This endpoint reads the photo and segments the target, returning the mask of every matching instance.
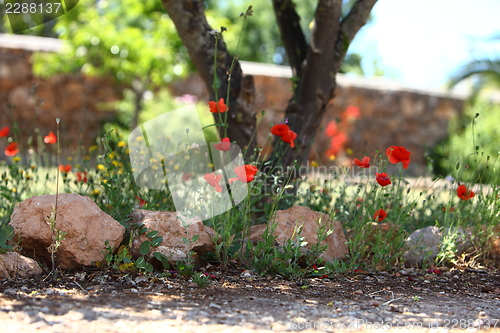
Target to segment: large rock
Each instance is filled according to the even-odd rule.
[[[494,260],[497,265],[498,266],[500,262],[500,223],[492,228],[491,233],[492,233],[488,240],[489,248],[489,257]],[[487,233],[488,231],[488,227],[484,225],[481,227],[482,231]]]
[[[56,228],[66,233],[55,255],[56,264],[63,269],[72,268],[78,268],[82,266],[89,266],[93,263],[104,259],[105,244],[108,240],[110,248],[117,248],[123,239],[125,229],[122,225],[100,209],[90,198],[76,194],[59,193],[56,223]],[[47,249],[52,243],[52,232],[48,222],[55,204],[56,195],[44,195],[30,198],[17,205],[11,217],[10,225],[14,228],[15,239],[20,241],[23,254],[43,262],[47,265],[51,266],[51,255]]]
[[[417,230],[410,234],[406,241],[405,264],[407,267],[420,266],[425,262],[431,264],[434,262],[443,244],[443,237],[447,235],[453,235],[456,248],[455,255],[460,255],[469,249],[473,245],[470,241],[471,234],[470,231],[465,231],[461,228],[445,228],[443,231],[439,228],[434,226],[430,226],[425,228]]]
[[[36,277],[42,275],[42,270],[36,261],[30,258],[21,255],[15,252],[9,252],[4,254],[0,254],[0,279],[9,279],[14,277],[27,278]]]
[[[297,227],[302,226],[302,230],[301,235],[308,244],[300,249],[306,253],[318,240],[318,227],[322,226],[326,226],[328,230],[332,230],[332,234],[328,235],[321,245],[327,245],[326,251],[322,253],[321,257],[328,262],[335,259],[340,259],[348,254],[347,242],[340,222],[331,220],[327,214],[317,212],[302,206],[295,206],[285,210],[280,210],[276,211],[276,216],[273,222],[277,223],[276,227],[273,234],[279,246],[283,246],[287,240],[292,238],[296,233]],[[262,236],[268,225],[264,224],[250,227],[250,241],[256,242],[262,239]]]
[[[200,256],[207,252],[215,253],[215,247],[213,239],[215,236],[215,231],[211,228],[203,224],[201,220],[195,221],[189,221],[189,225],[187,229],[189,235],[186,235],[186,230],[181,224],[176,212],[162,211],[152,211],[137,209],[131,215],[131,223],[137,224],[148,228],[152,231],[158,231],[158,235],[163,237],[162,243],[158,246],[151,249],[150,254],[153,252],[159,252],[168,257],[171,262],[186,260],[189,250],[195,251],[192,259],[200,263]],[[139,248],[142,243],[148,239],[144,235],[141,235],[134,239],[132,243],[131,253],[135,256],[139,256]],[[191,244],[191,249],[188,244],[183,242],[183,238],[187,238],[192,239],[195,235],[199,236],[197,240]]]

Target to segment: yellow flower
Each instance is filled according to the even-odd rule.
[[[131,153],[130,152],[130,150],[128,149],[124,152],[127,154]]]
[[[140,142],[144,140],[145,139],[141,136],[137,136],[139,137],[136,137],[136,141]]]
[[[319,164],[315,161],[312,161],[311,165],[313,166],[311,167],[317,167],[318,165]]]
[[[348,155],[352,155],[353,154],[353,150],[349,148],[348,149],[347,147],[346,152]]]
[[[68,161],[72,161],[73,159],[73,157],[72,156],[68,156],[67,159]]]
[[[94,146],[90,146],[88,150],[90,151],[88,152],[92,152],[98,149],[98,146],[96,145],[92,145]]]
[[[209,164],[208,162],[207,167],[212,168],[214,167],[214,164],[210,163]]]
[[[94,190],[93,191],[93,195],[97,195],[96,196],[100,194],[100,190],[96,189]]]
[[[85,155],[84,158],[84,160],[90,160],[91,157],[89,155]]]
[[[26,179],[29,180],[31,179],[31,175],[30,174],[26,174]]]
[[[330,155],[329,158],[331,161],[334,161],[336,157],[334,156],[336,155]]]
[[[21,157],[16,156],[16,157],[13,158],[13,162],[17,162],[21,161]]]
[[[105,169],[104,165],[100,164],[98,164],[97,167],[97,169],[102,171],[105,170]]]
[[[176,164],[174,167],[174,170],[177,171],[180,167],[180,166]]]
[[[112,152],[108,155],[110,159],[114,159],[115,155],[115,152],[114,151]]]
[[[17,191],[17,190],[14,186],[14,189],[13,187],[11,191],[14,193],[18,192]]]
[[[118,147],[122,147],[126,146],[126,143],[123,141],[119,141],[117,145]]]

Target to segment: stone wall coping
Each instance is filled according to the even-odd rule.
[[[60,51],[63,43],[61,40],[54,38],[32,36],[11,34],[0,34],[0,48],[17,49],[32,51],[56,52]]]
[[[359,88],[364,88],[373,90],[390,91],[402,91],[443,98],[449,98],[461,100],[466,100],[469,96],[468,89],[454,89],[452,92],[444,88],[436,88],[428,89],[406,85],[394,80],[389,79],[382,77],[366,77],[349,74],[342,74],[338,73],[336,77],[338,84],[345,87],[351,86]],[[244,74],[258,76],[265,76],[287,78],[292,78],[292,71],[290,67],[286,66],[245,61],[239,60],[241,67]],[[500,93],[490,92],[483,92],[482,97],[493,102],[500,102]]]

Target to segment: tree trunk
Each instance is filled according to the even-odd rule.
[[[366,22],[373,7],[377,0],[357,0],[346,17],[341,19],[342,0],[319,0],[314,19],[314,23],[309,44],[307,44],[299,24],[299,17],[295,11],[295,6],[291,0],[273,0],[274,7],[283,42],[297,83],[294,88],[294,94],[285,112],[285,116],[291,129],[298,134],[294,149],[288,149],[281,161],[273,160],[273,165],[293,166],[295,161],[300,165],[305,165],[313,141],[317,133],[328,103],[333,98],[336,85],[336,75],[340,69],[350,43],[358,31]],[[277,153],[273,156],[280,156],[283,154]]]
[[[248,162],[256,144],[256,139],[250,142],[256,127],[256,121],[254,107],[254,86],[253,77],[243,75],[239,62],[237,60],[231,73],[229,102],[226,98],[228,87],[229,70],[234,57],[229,53],[223,40],[219,39],[217,45],[217,55],[215,72],[220,81],[220,86],[217,91],[217,95],[224,98],[230,109],[227,115],[227,137],[236,142],[242,149],[248,146],[248,153],[245,157]],[[215,39],[212,29],[208,24],[204,13],[205,5],[203,1],[187,0],[161,0],[168,14],[174,23],[181,39],[187,50],[199,74],[203,79],[210,94],[210,99],[215,101],[215,93],[212,87],[214,80],[214,63]],[[220,124],[219,114],[214,114],[215,121]],[[224,135],[224,128],[218,127],[222,139]]]
[[[340,68],[350,43],[358,31],[366,22],[373,7],[378,0],[357,0],[345,17],[341,19],[342,0],[318,0],[310,42],[307,42],[300,26],[300,17],[296,12],[293,0],[272,0],[285,49],[294,75],[294,95],[286,110],[286,117],[292,130],[297,133],[296,148],[288,150],[282,159],[278,160],[279,152],[274,154],[273,165],[291,166],[296,161],[300,164],[305,164],[314,138],[318,130],[329,100],[334,97],[334,91],[336,84],[335,77]],[[162,0],[164,5],[192,59],[199,73],[211,93],[211,99],[216,99],[212,89],[214,70],[214,56],[215,40],[204,14],[204,2],[193,0]],[[254,110],[254,94],[253,77],[243,77],[238,61],[231,73],[232,77],[229,101],[230,109],[228,116],[228,135],[231,140],[237,142],[242,148],[249,144],[252,153],[256,141],[249,143],[256,126]],[[217,47],[217,61],[215,71],[221,83],[217,94],[222,97],[226,95],[228,72],[232,59],[223,41],[219,40]]]

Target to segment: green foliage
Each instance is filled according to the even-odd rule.
[[[34,72],[43,77],[60,73],[81,72],[88,75],[103,76],[128,85],[134,83],[134,89],[142,89],[160,85],[171,80],[174,76],[186,73],[187,65],[187,56],[178,37],[173,22],[167,17],[161,2],[154,0],[138,1],[126,0],[109,0],[101,1],[83,0],[71,11],[59,18],[55,27],[60,39],[65,41],[63,53],[39,53],[34,58]]]
[[[500,120],[500,106],[483,101],[472,106],[468,105],[464,111],[464,117],[458,120],[451,128],[450,139],[436,148],[433,155],[437,169],[443,176],[450,175],[459,181],[464,182],[492,184],[500,185],[499,169],[500,167],[498,159],[500,152],[498,145],[500,138],[500,131],[497,125]]]

